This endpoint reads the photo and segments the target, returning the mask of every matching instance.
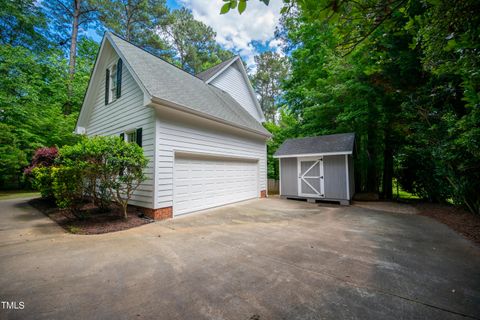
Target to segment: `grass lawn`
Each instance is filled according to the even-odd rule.
[[[397,199],[420,199],[419,197],[404,190],[402,190],[401,186],[398,185],[396,180],[394,178],[392,185],[392,187],[393,197]],[[398,186],[398,191],[397,189]]]
[[[21,198],[35,197],[39,197],[40,193],[36,191],[22,190],[4,190],[0,191],[0,200],[5,200]]]

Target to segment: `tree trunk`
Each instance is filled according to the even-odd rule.
[[[75,73],[76,57],[79,23],[81,4],[81,0],[73,0],[74,9],[73,14],[71,41],[69,57],[69,76],[67,92],[67,102],[64,108],[64,114],[70,114],[72,110],[73,85]]]

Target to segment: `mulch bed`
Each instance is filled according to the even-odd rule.
[[[448,205],[441,204],[419,203],[415,205],[419,212],[420,215],[429,216],[447,225],[451,228],[477,244],[480,245],[480,217],[460,208]]]
[[[86,218],[79,218],[71,213],[67,210],[58,208],[52,200],[37,198],[29,201],[29,204],[36,208],[54,221],[68,232],[70,233],[86,235],[100,234],[124,230],[150,223],[153,221],[143,217],[141,213],[135,208],[129,208],[127,212],[129,218],[124,220],[123,211],[121,207],[113,207],[109,212],[102,212],[94,205],[87,203],[80,208],[81,212]]]

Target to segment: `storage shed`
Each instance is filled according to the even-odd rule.
[[[348,205],[354,194],[353,154],[355,141],[355,133],[337,134],[286,140],[273,156],[279,159],[280,185],[280,197],[285,198],[293,198],[306,199],[311,202],[318,200],[337,201],[344,205]]]

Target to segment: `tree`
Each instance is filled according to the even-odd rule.
[[[273,135],[272,139],[267,141],[267,166],[268,164],[267,172],[268,178],[279,180],[279,169],[278,160],[272,157],[279,147],[286,139],[291,138],[298,137],[300,132],[300,124],[295,114],[291,113],[291,111],[286,108],[280,108],[277,122],[272,121],[266,122],[265,125],[266,129]]]
[[[276,115],[281,96],[281,82],[287,78],[288,70],[287,59],[279,54],[270,51],[266,51],[255,57],[255,62],[257,66],[256,72],[252,77],[252,83],[254,88],[260,99],[260,104],[267,120],[271,121],[275,121],[275,115]]]
[[[4,124],[0,122],[0,132],[1,130],[0,139],[0,186],[5,187],[5,185],[19,183],[18,179],[20,176],[20,172],[25,165],[27,164],[25,151],[21,150],[14,131],[14,127]]]
[[[159,37],[158,33],[158,29],[169,22],[169,11],[164,0],[94,0],[99,11],[99,18],[104,28],[113,32],[140,47],[155,54],[168,59],[167,46],[164,40]]]
[[[212,28],[199,21],[195,20],[191,12],[184,8],[172,11],[169,23],[161,27],[162,33],[162,37],[168,44],[172,51],[172,56],[178,60],[178,63],[181,68],[195,74],[200,72],[231,57],[231,53],[223,49],[216,43],[215,38],[216,35]]]
[[[94,21],[95,21],[97,9],[90,1],[84,0],[54,0],[43,3],[50,17],[51,23],[55,32],[61,39],[59,40],[60,44],[69,43],[69,66],[68,71],[69,75],[67,83],[67,96],[68,98],[64,106],[64,113],[68,115],[72,112],[72,101],[73,94],[77,52],[77,46],[79,34],[79,29],[81,25],[86,26]],[[66,35],[67,31],[65,30],[69,30],[68,37],[69,40],[63,39]]]
[[[21,46],[35,51],[44,50],[51,45],[45,35],[47,27],[47,20],[39,6],[37,6],[34,0],[20,0],[16,1],[8,0],[0,0],[0,45]]]

